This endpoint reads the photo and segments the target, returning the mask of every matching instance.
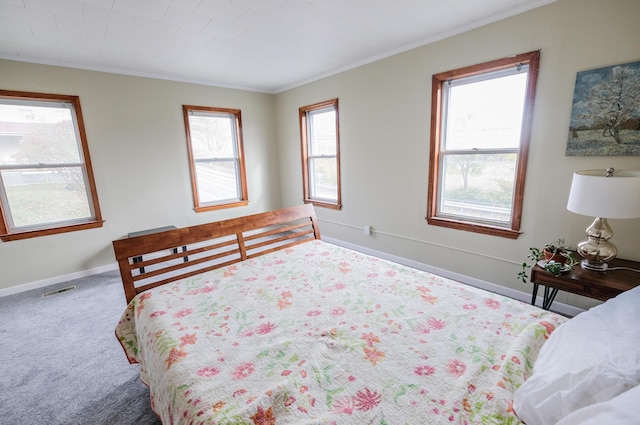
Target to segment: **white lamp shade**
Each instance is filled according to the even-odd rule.
[[[616,219],[640,218],[640,171],[628,171],[616,170],[611,177],[606,177],[607,171],[603,169],[578,171],[574,173],[567,206],[567,210],[586,216]]]

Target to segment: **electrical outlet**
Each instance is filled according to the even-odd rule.
[[[364,228],[364,234],[367,235],[371,235],[371,226],[369,225],[365,225]]]

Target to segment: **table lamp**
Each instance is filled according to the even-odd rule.
[[[625,171],[609,168],[605,169],[576,171],[573,175],[567,206],[568,210],[578,214],[596,217],[594,221],[587,229],[587,240],[578,244],[577,251],[583,258],[581,265],[583,269],[598,271],[606,271],[608,262],[617,256],[617,248],[608,240],[612,237],[613,232],[606,219],[627,219],[640,217],[640,171]]]

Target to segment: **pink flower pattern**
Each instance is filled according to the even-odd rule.
[[[447,366],[447,370],[450,374],[456,376],[454,377],[459,377],[463,375],[465,373],[466,369],[466,365],[461,361],[457,359],[453,359],[448,362]]]
[[[354,399],[350,397],[347,397],[336,400],[333,405],[333,411],[338,413],[350,415],[355,411]]]
[[[220,373],[220,369],[213,367],[206,367],[197,371],[197,375],[199,376],[206,377],[212,377]]]
[[[435,373],[435,369],[433,367],[426,365],[422,365],[424,366],[419,366],[414,369],[414,373],[417,375],[422,376],[427,376],[431,375]]]
[[[174,315],[175,318],[182,318],[187,316],[191,314],[193,310],[190,308],[186,308],[176,312]]]
[[[239,364],[234,370],[232,374],[235,379],[244,379],[250,376],[255,371],[255,367],[252,363],[246,362]]]
[[[381,402],[382,396],[375,391],[372,391],[368,388],[363,389],[365,390],[358,391],[354,400],[354,406],[359,410],[370,410],[377,406]]]
[[[326,416],[328,423],[379,423],[374,418],[385,418],[386,423],[413,423],[477,425],[487,421],[519,424],[510,407],[513,392],[530,372],[537,348],[566,319],[507,298],[488,296],[485,292],[418,270],[396,266],[322,242],[302,244],[207,273],[197,285],[195,276],[186,288],[173,283],[142,294],[123,315],[116,332],[130,360],[145,362],[139,373],[150,388],[154,412],[167,424],[176,416],[193,419],[193,423],[257,422],[266,423],[293,423]],[[168,370],[180,380],[178,394],[164,388],[159,370]],[[159,366],[144,358],[160,358]],[[215,397],[202,396],[200,386]],[[447,396],[438,392],[446,382]],[[390,303],[393,296],[403,301]]]
[[[500,308],[500,303],[498,300],[490,298],[485,300],[485,303],[487,307],[494,310]]]
[[[266,322],[259,325],[256,330],[256,333],[261,334],[266,334],[272,332],[276,327],[276,325],[270,322]]]

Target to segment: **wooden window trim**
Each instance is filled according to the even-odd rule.
[[[93,205],[94,219],[85,222],[68,225],[51,226],[36,230],[16,231],[10,232],[2,203],[0,201],[0,239],[6,242],[75,231],[102,227],[104,222],[101,213],[87,139],[84,121],[79,96],[54,94],[4,90],[0,90],[0,97],[5,98],[18,98],[22,100],[43,101],[54,101],[67,102],[73,105],[78,127],[78,134],[81,146],[88,188],[87,194],[91,196],[91,201]]]
[[[530,52],[466,67],[433,75],[432,82],[429,173],[427,215],[426,219],[429,224],[455,229],[515,239],[519,236],[520,230],[525,179],[534,103],[540,56],[540,50]],[[452,219],[437,216],[437,200],[439,183],[438,167],[442,158],[441,151],[441,124],[443,109],[443,85],[447,80],[461,78],[496,71],[514,66],[520,63],[529,64],[529,69],[518,157],[510,228]]]
[[[316,206],[336,210],[340,210],[342,206],[341,197],[340,149],[339,113],[338,102],[338,98],[333,99],[317,103],[299,108],[300,136],[301,142],[302,164],[303,194],[303,202]],[[333,107],[335,111],[336,129],[336,150],[337,184],[337,199],[335,203],[312,198],[310,192],[310,179],[308,161],[308,145],[309,147],[308,132],[307,113],[316,110],[327,108],[328,107]]]
[[[183,105],[183,115],[185,126],[190,173],[191,185],[195,212],[203,212],[245,206],[249,204],[243,144],[241,110],[236,109],[188,105]],[[196,111],[232,114],[235,118],[235,124],[238,156],[238,160],[240,175],[240,199],[228,202],[224,202],[202,205],[199,198],[195,161],[193,154],[191,138],[191,132],[189,124],[189,111]]]

